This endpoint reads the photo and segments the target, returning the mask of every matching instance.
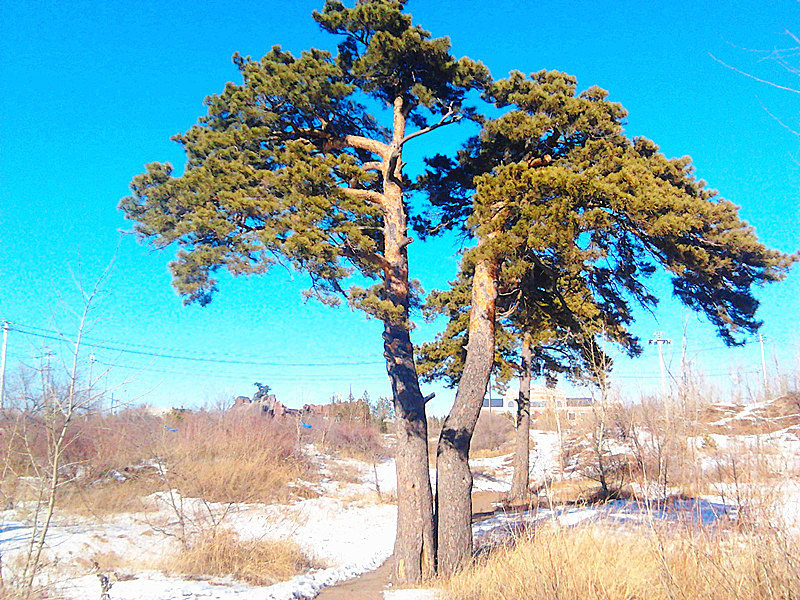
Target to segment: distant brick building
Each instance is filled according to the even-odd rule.
[[[247,414],[261,414],[266,416],[279,417],[298,411],[285,407],[281,402],[277,400],[274,394],[257,395],[252,399],[246,396],[237,396],[234,400],[234,404],[231,410]]]

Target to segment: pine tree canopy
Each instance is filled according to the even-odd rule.
[[[609,339],[602,320],[594,320],[585,314],[555,310],[552,305],[536,300],[537,296],[514,290],[509,293],[501,292],[497,300],[498,312],[495,329],[494,367],[497,381],[504,384],[521,373],[521,342],[526,333],[532,346],[532,359],[537,374],[553,383],[560,373],[571,379],[596,378],[597,363],[611,366],[611,361],[598,342],[598,338]],[[448,387],[457,387],[466,361],[471,293],[472,273],[462,270],[448,290],[430,292],[422,308],[426,319],[431,321],[441,315],[448,319],[444,330],[433,341],[422,343],[416,351],[419,376],[426,381],[443,380]],[[576,311],[592,306],[581,304],[576,307]],[[627,340],[614,340],[622,345]]]
[[[550,358],[549,369],[558,370],[558,355],[579,363],[601,352],[593,338],[601,332],[633,356],[641,351],[639,340],[630,333],[633,303],[652,310],[658,302],[647,286],[648,278],[660,267],[671,274],[674,295],[691,308],[706,315],[726,344],[736,345],[761,325],[755,316],[758,303],[752,293],[755,285],[782,279],[797,257],[769,249],[757,239],[754,229],[738,217],[738,207],[719,196],[694,176],[690,158],[667,159],[653,142],[644,138],[628,139],[623,132],[625,109],[607,99],[606,91],[594,87],[578,94],[576,79],[563,73],[542,71],[527,77],[516,71],[486,92],[486,97],[508,112],[484,124],[481,134],[468,142],[455,161],[442,156],[433,157],[418,184],[429,193],[433,210],[415,221],[421,233],[457,226],[491,241],[465,254],[461,275],[449,291],[432,294],[428,307],[451,318],[446,330],[433,343],[422,346],[423,374],[455,383],[464,361],[469,304],[468,284],[475,262],[490,255],[498,261],[498,313],[506,316],[497,332],[500,356],[510,327],[536,333],[540,353],[556,344],[556,353],[544,352]]]
[[[131,182],[132,193],[119,204],[140,237],[159,247],[178,244],[177,259],[171,263],[175,288],[190,302],[208,303],[218,286],[214,273],[223,268],[235,275],[262,273],[279,260],[309,274],[313,283],[309,293],[333,305],[343,298],[384,319],[397,309],[383,298],[380,281],[372,289],[346,288],[344,281],[353,274],[379,281],[384,270],[385,174],[403,184],[401,149],[406,142],[437,127],[474,115],[474,109],[464,106],[465,93],[490,82],[488,72],[479,62],[452,57],[448,38],[434,38],[402,12],[404,2],[358,1],[353,9],[331,0],[314,17],[323,29],[342,38],[337,55],[313,48],[296,57],[276,46],[259,60],[233,55],[243,82],[226,84],[224,91],[206,98],[208,113],[185,133],[174,136],[188,155],[184,173],[178,177],[169,163],[152,163]],[[417,128],[397,138],[397,118],[383,126],[364,106],[378,99]]]

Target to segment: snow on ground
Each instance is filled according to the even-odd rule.
[[[313,488],[321,497],[302,500],[290,505],[242,504],[234,507],[204,503],[195,499],[180,499],[190,514],[213,514],[243,538],[292,539],[321,567],[270,587],[255,587],[227,578],[185,579],[147,570],[174,547],[175,541],[158,530],[174,528],[175,514],[169,512],[166,494],[151,496],[150,501],[161,504],[161,511],[113,516],[100,521],[84,518],[57,516],[48,536],[47,559],[57,567],[50,570],[50,579],[65,598],[97,597],[101,589],[96,575],[89,573],[94,558],[112,554],[125,558],[134,557],[128,578],[115,582],[111,591],[113,600],[187,600],[193,598],[213,598],[223,600],[286,600],[314,596],[320,589],[376,568],[391,555],[395,536],[396,506],[381,502],[379,495],[390,500],[396,489],[395,461],[389,458],[373,465],[350,459],[335,459],[307,446],[306,450],[320,467],[321,476],[319,482],[295,482],[298,488]],[[567,526],[590,520],[609,519],[618,523],[640,522],[654,518],[662,520],[736,518],[738,508],[730,499],[737,497],[728,489],[721,489],[718,497],[702,498],[648,512],[631,502],[619,501],[596,507],[579,507],[501,514],[474,525],[476,543],[491,544],[510,534],[549,518]],[[780,431],[768,434],[732,437],[715,434],[693,441],[699,450],[711,439],[716,447],[724,449],[734,442],[754,450],[773,444],[778,454],[796,463],[800,454],[800,442],[795,435]],[[476,491],[508,491],[512,474],[511,455],[471,460]],[[530,462],[532,483],[542,482],[554,475],[558,462],[558,434],[533,430]],[[13,561],[13,555],[22,551],[32,532],[20,513],[0,511],[0,551],[7,569]],[[788,526],[800,530],[800,483],[788,480],[776,492],[780,497],[778,517]],[[431,600],[437,597],[435,590],[386,590],[386,600]],[[435,482],[435,470],[431,469],[431,480]]]
[[[160,492],[147,499],[157,509],[146,513],[115,515],[101,520],[57,515],[50,529],[46,550],[47,559],[57,567],[58,579],[50,571],[47,583],[55,585],[65,598],[84,598],[99,595],[100,587],[96,574],[89,574],[94,560],[113,555],[133,559],[128,573],[113,585],[111,595],[114,600],[182,600],[193,598],[280,600],[314,596],[320,589],[376,568],[390,556],[393,548],[396,522],[396,506],[379,501],[378,492],[391,498],[396,490],[396,467],[393,458],[370,464],[351,459],[335,459],[308,446],[304,449],[320,467],[320,480],[316,482],[295,482],[295,487],[315,490],[321,497],[302,500],[290,505],[241,504],[234,506],[209,503]],[[273,586],[255,587],[226,578],[184,579],[153,571],[151,567],[177,547],[177,540],[164,532],[175,533],[176,513],[170,510],[171,501],[181,503],[192,524],[220,519],[223,526],[233,529],[244,539],[291,539],[297,542],[306,554],[322,567]],[[512,474],[511,455],[470,461],[475,471],[475,491],[508,491]],[[14,555],[23,551],[32,533],[21,512],[7,511],[0,514],[0,547],[7,569]],[[557,454],[557,439],[554,433],[532,432],[531,468],[533,481],[542,480],[552,472]],[[386,597],[395,600],[425,600],[436,597],[433,590],[389,590]],[[436,470],[431,469],[431,479],[435,484]]]
[[[711,433],[701,436],[688,438],[688,444],[701,454],[699,458],[701,467],[705,472],[713,472],[726,465],[730,458],[738,452],[746,452],[750,459],[762,459],[777,472],[797,472],[800,468],[800,441],[793,428],[789,427],[769,433],[740,435],[728,435],[717,433]]]
[[[508,492],[510,489],[513,472],[513,454],[487,458],[471,459],[470,464],[473,474],[473,491],[479,491]],[[558,433],[538,430],[531,430],[530,471],[530,481],[532,485],[540,484],[554,475],[557,469],[558,461]]]
[[[552,509],[538,509],[521,512],[501,513],[473,525],[475,540],[479,546],[492,545],[544,521],[555,521],[562,526],[569,527],[586,522],[603,521],[621,524],[649,523],[653,521],[709,524],[719,521],[738,519],[738,506],[729,502],[724,504],[703,499],[694,500],[678,500],[664,504],[645,505],[631,500],[618,500],[596,505],[580,507],[560,507]]]
[[[314,458],[322,464],[324,496],[299,501],[291,505],[264,505],[252,504],[232,506],[206,503],[193,499],[179,499],[192,519],[204,513],[222,519],[222,526],[234,529],[242,538],[293,539],[313,559],[324,567],[268,587],[250,586],[228,578],[184,579],[145,569],[176,546],[174,538],[158,533],[159,528],[175,533],[175,513],[171,514],[165,502],[167,494],[153,496],[149,500],[161,503],[161,511],[117,516],[99,522],[83,518],[56,517],[50,529],[46,550],[48,561],[56,565],[44,582],[54,585],[65,598],[99,597],[100,587],[96,574],[89,574],[94,558],[111,554],[132,559],[129,577],[114,583],[111,593],[113,600],[185,600],[189,598],[205,598],[251,600],[283,600],[312,597],[322,588],[356,576],[380,566],[392,553],[396,526],[396,506],[378,502],[374,481],[365,481],[365,473],[373,468],[356,461],[343,461],[344,465],[354,468],[357,474],[353,481],[341,482],[333,478],[340,461],[319,454]],[[19,514],[8,511],[0,514],[0,548],[6,568],[30,539],[31,531]],[[379,482],[392,488],[387,466],[379,470]]]
[[[782,497],[781,501],[778,505],[780,508],[779,517],[782,521],[782,525],[788,529],[800,534],[800,482],[788,480],[783,483],[780,492]]]

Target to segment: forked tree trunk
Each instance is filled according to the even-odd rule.
[[[399,583],[411,583],[433,576],[435,560],[433,517],[433,503],[428,466],[427,425],[424,400],[418,382],[408,324],[409,297],[407,217],[401,184],[402,178],[401,143],[406,129],[402,98],[394,102],[394,135],[388,154],[383,157],[383,200],[382,205],[384,217],[384,282],[386,298],[403,312],[384,322],[384,354],[392,386],[397,428],[396,457],[398,514],[395,547],[395,580]]]
[[[521,368],[516,420],[515,447],[513,461],[513,471],[512,484],[509,499],[513,501],[520,501],[525,499],[528,491],[530,462],[529,458],[530,448],[530,391],[532,371],[531,359],[532,355],[530,335],[526,333],[523,337],[521,356],[522,361]]]
[[[471,495],[472,477],[468,461],[470,443],[487,387],[494,356],[496,281],[496,265],[493,260],[483,259],[476,265],[473,283],[466,361],[453,406],[443,426],[437,449],[437,489],[436,500],[438,573],[445,576],[451,575],[470,559],[473,547],[471,520],[472,508]]]

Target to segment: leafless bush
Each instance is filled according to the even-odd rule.
[[[318,445],[322,451],[333,453],[352,458],[372,462],[391,455],[391,450],[385,442],[378,423],[373,420],[350,420],[344,419],[338,420],[334,418],[321,416],[311,416],[306,419],[307,424],[311,425],[311,429],[301,431],[304,439]]]
[[[490,414],[482,413],[477,422],[470,446],[470,457],[477,457],[502,454],[510,452],[514,429],[514,423],[508,415],[500,414]]]

